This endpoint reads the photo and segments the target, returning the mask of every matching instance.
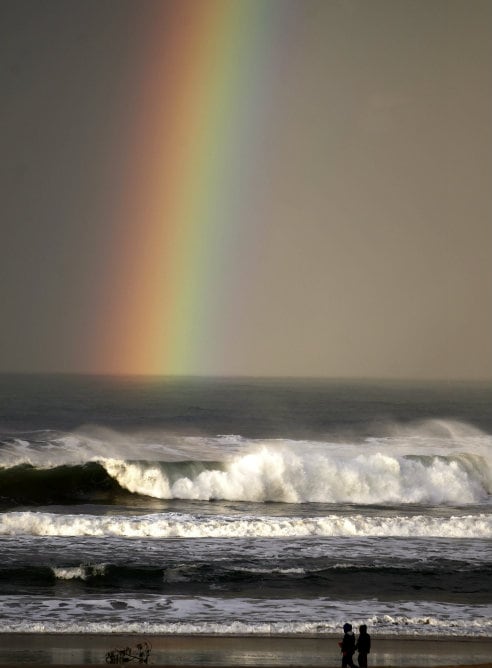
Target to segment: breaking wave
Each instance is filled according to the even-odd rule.
[[[48,469],[38,468],[25,464],[0,470],[0,498],[4,503],[31,504],[62,503],[102,500],[109,502],[129,493],[160,499],[215,500],[298,503],[407,504],[475,504],[485,501],[491,493],[491,475],[485,459],[481,456],[466,454],[443,456],[408,455],[401,457],[385,453],[361,454],[350,459],[322,454],[305,456],[293,450],[264,447],[259,450],[224,463],[202,462],[165,462],[127,461],[111,459],[71,466],[65,465]]]
[[[0,496],[4,503],[38,504],[103,500],[108,503],[130,494],[162,499],[247,501],[252,502],[313,503],[461,505],[483,503],[490,497],[492,489],[492,438],[474,430],[467,432],[464,426],[432,424],[432,430],[421,427],[388,437],[348,443],[277,440],[251,440],[234,437],[164,439],[158,443],[119,436],[120,440],[106,436],[103,440],[77,435],[62,437],[40,444],[21,440],[0,445]]]
[[[257,451],[236,458],[219,467],[203,463],[196,465],[193,473],[189,474],[190,463],[184,463],[181,473],[178,465],[170,472],[170,464],[108,460],[101,462],[109,476],[130,492],[162,499],[223,500],[257,502],[386,504],[401,503],[434,504],[469,504],[482,502],[491,493],[491,476],[483,457],[466,454],[446,456],[406,455],[401,457],[381,452],[360,454],[350,459],[322,453],[311,453],[307,456],[288,448],[279,449],[266,446]]]

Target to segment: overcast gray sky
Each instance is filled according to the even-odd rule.
[[[202,342],[203,357],[191,372],[213,374],[426,378],[492,378],[492,2],[488,0],[270,0],[280,19],[290,7],[296,18],[284,40],[277,33],[273,57],[286,59],[281,78],[270,85],[276,118],[255,156],[258,184],[248,210],[235,221],[241,241],[228,261],[229,272],[242,272],[241,290],[225,294],[214,340]],[[107,372],[102,359],[94,355],[94,324],[99,287],[108,282],[106,258],[119,234],[108,192],[114,192],[115,175],[125,158],[122,141],[139,103],[137,83],[145,67],[144,44],[156,3],[151,0],[0,0],[0,371]]]

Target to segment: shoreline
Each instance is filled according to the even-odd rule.
[[[223,636],[140,634],[113,634],[0,632],[0,665],[4,668],[8,666],[44,665],[48,666],[61,665],[71,666],[94,665],[106,665],[106,654],[115,649],[134,647],[140,642],[147,641],[152,645],[148,665],[184,668],[200,666],[234,667],[257,666],[264,668],[307,668],[312,667],[337,668],[341,665],[337,643],[341,636]],[[476,668],[492,668],[492,638],[460,637],[436,637],[376,636],[372,633],[373,649],[369,657],[369,668],[399,667],[404,668],[438,667],[442,668],[472,666]]]

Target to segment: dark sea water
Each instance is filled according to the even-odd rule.
[[[372,634],[492,636],[492,388],[484,384],[403,384],[306,380],[104,378],[75,376],[6,376],[0,376],[0,631],[28,631],[203,634],[337,634],[345,621],[367,624]]]

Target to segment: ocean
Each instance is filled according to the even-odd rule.
[[[106,633],[289,636],[340,634],[343,623],[367,624],[372,636],[490,637],[492,633],[492,389],[490,384],[369,382],[284,379],[126,378],[6,375],[0,376],[0,632]]]

